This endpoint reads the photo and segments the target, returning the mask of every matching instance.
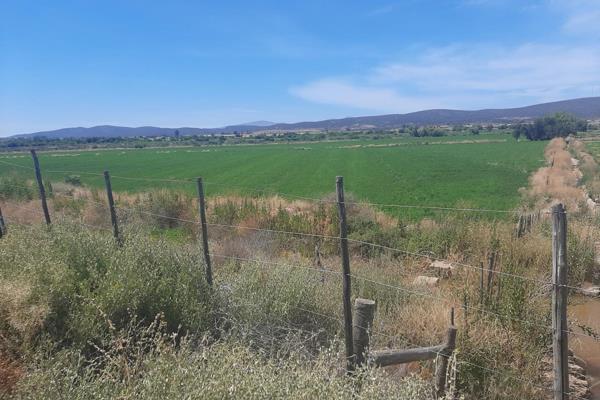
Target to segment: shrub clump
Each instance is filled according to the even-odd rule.
[[[11,175],[0,177],[0,200],[32,200],[35,196],[35,192],[33,186],[27,180]]]
[[[121,247],[117,246],[111,236],[79,228],[75,225],[63,225],[47,230],[43,228],[14,228],[0,245],[0,288],[11,288],[10,293],[20,293],[19,298],[0,295],[0,329],[10,343],[23,349],[35,346],[43,338],[49,338],[55,343],[85,349],[92,343],[100,343],[110,330],[123,328],[132,318],[150,323],[159,313],[165,314],[165,323],[169,331],[199,332],[209,328],[212,305],[212,295],[205,281],[200,255],[193,249],[179,248],[164,241],[145,238],[141,236],[128,236]],[[36,311],[23,313],[23,309]]]

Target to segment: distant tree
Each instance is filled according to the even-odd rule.
[[[527,136],[528,125],[523,124],[519,124],[515,126],[513,130],[513,136],[517,141],[522,136]]]
[[[409,134],[414,137],[435,137],[446,136],[447,132],[443,129],[436,126],[422,126],[424,127],[411,126],[409,129]]]
[[[557,113],[555,114],[538,118],[533,123],[525,124],[519,124],[514,127],[513,136],[517,139],[523,136],[530,140],[547,140],[556,137],[563,137],[580,132],[587,131],[587,121],[578,119],[572,115],[565,113]]]
[[[177,128],[174,132],[174,136],[175,138],[179,138],[180,137],[180,133],[178,129]]]

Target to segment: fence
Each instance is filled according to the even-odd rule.
[[[371,242],[348,238],[346,205],[361,205],[406,208],[427,208],[435,210],[486,213],[517,213],[513,211],[468,208],[434,207],[412,205],[351,202],[345,200],[343,177],[336,177],[336,201],[286,195],[304,200],[336,204],[339,216],[339,235],[325,235],[312,233],[259,228],[239,225],[208,222],[206,216],[206,204],[202,177],[195,180],[198,200],[199,221],[189,220],[143,211],[144,214],[196,225],[200,231],[206,281],[213,286],[212,257],[270,264],[261,260],[211,253],[209,246],[209,227],[258,231],[292,236],[325,239],[338,241],[341,260],[341,272],[332,271],[322,268],[319,259],[317,268],[296,265],[276,263],[271,264],[307,269],[320,274],[328,273],[341,275],[342,283],[341,297],[343,308],[343,317],[341,321],[335,316],[321,315],[339,322],[343,325],[346,362],[346,369],[350,374],[358,366],[368,362],[378,366],[385,366],[423,360],[437,359],[436,380],[436,394],[443,397],[446,383],[448,361],[456,346],[457,329],[454,323],[454,309],[453,307],[445,342],[438,345],[398,350],[374,350],[370,348],[370,338],[382,333],[373,332],[372,326],[376,305],[373,300],[356,298],[353,312],[351,300],[351,286],[353,280],[363,281],[413,295],[427,297],[451,305],[451,300],[434,294],[374,280],[351,272],[349,243],[364,245],[392,252],[439,261],[450,261],[441,258]],[[569,395],[568,334],[594,336],[569,330],[567,315],[567,298],[569,289],[579,289],[567,285],[567,249],[566,244],[567,230],[566,211],[562,204],[557,204],[550,213],[552,220],[552,281],[549,282],[495,269],[495,254],[491,252],[487,268],[459,262],[451,262],[455,266],[473,270],[481,275],[480,284],[481,298],[485,296],[485,274],[487,274],[488,292],[494,276],[502,276],[549,285],[552,289],[552,326],[541,327],[552,332],[554,382],[552,392],[555,399],[567,399]],[[105,170],[103,174],[92,174],[104,177],[106,196],[114,239],[119,247],[123,242],[116,211],[128,208],[116,206],[113,196],[110,173]],[[33,170],[38,188],[44,220],[49,227],[52,223],[40,166],[36,153],[32,149],[33,168],[12,164],[14,166]],[[518,237],[525,235],[542,216],[539,212],[519,217],[516,233]],[[509,316],[465,303],[463,307],[465,312],[472,310],[505,318]],[[5,219],[0,208],[0,237],[7,234]],[[484,366],[458,361],[494,373],[498,372]],[[531,382],[526,382],[516,374],[508,374],[512,379],[536,386]],[[193,183],[193,180],[157,180],[166,182]],[[150,178],[117,177],[121,179],[133,179],[154,180]],[[549,390],[548,387],[538,385],[541,390]],[[517,320],[525,324],[532,324],[526,320]],[[78,171],[51,171],[73,173]]]

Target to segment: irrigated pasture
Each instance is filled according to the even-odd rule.
[[[293,196],[320,197],[334,191],[335,175],[344,175],[346,183],[346,191],[359,200],[377,203],[440,206],[462,206],[497,209],[506,209],[516,206],[518,201],[518,188],[527,185],[527,177],[543,163],[544,142],[517,142],[507,135],[482,135],[433,138],[283,144],[108,150],[39,152],[44,178],[54,182],[63,181],[67,175],[80,175],[84,185],[99,187],[103,185],[102,171],[108,168],[113,176],[113,189],[117,191],[136,191],[162,186],[194,190],[194,183],[145,180],[140,178],[163,179],[191,179],[198,176],[204,177],[208,194],[235,192],[250,194],[256,189],[261,189],[263,193],[278,192]],[[0,154],[0,161],[31,167],[32,163],[29,154],[24,153]],[[33,175],[32,171],[0,163],[0,174],[5,175],[11,173]],[[397,210],[414,216],[426,214],[413,210]]]

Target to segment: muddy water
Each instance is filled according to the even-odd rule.
[[[591,385],[592,399],[600,400],[600,343],[589,337],[583,337],[579,335],[570,335],[569,340],[569,346],[575,354],[587,362],[587,368],[588,380]],[[583,298],[580,304],[569,306],[569,313],[571,317],[575,317],[580,324],[590,327],[596,332],[600,332],[600,299]],[[575,328],[580,332],[580,328]]]

